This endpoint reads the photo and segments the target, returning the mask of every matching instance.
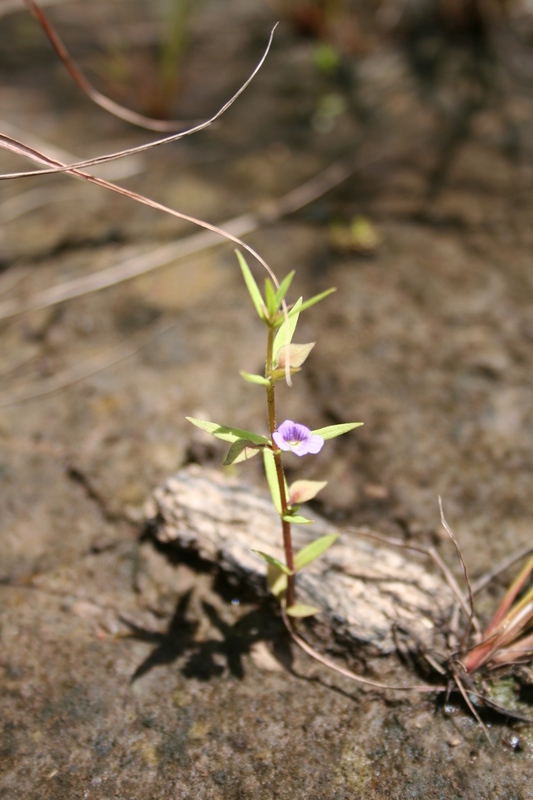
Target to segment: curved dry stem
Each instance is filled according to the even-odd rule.
[[[455,671],[453,671],[453,679],[463,698],[469,709],[476,720],[481,727],[491,747],[495,747],[493,743],[487,728],[469,697],[467,692],[461,681]]]
[[[472,591],[474,595],[481,591],[496,577],[505,571],[519,561],[529,555],[533,553],[533,545],[527,545],[506,558],[491,570],[486,573],[472,584]]]
[[[217,226],[205,221],[170,208],[147,197],[105,180],[91,175],[50,158],[8,136],[0,134],[0,146],[10,151],[36,162],[62,168],[58,170],[81,179],[153,208],[164,212],[212,232],[236,244],[244,249],[263,266],[278,289],[279,283],[272,269],[256,250],[239,238]]]
[[[440,512],[441,522],[453,543],[455,547],[459,560],[468,591],[470,608],[470,612],[466,611],[470,624],[475,628],[476,632],[480,632],[480,628],[475,615],[474,603],[472,590],[467,568],[458,542],[452,530],[445,519],[443,509],[441,497],[439,495],[438,499]],[[465,639],[468,634],[468,627],[465,634]]]
[[[446,690],[447,686],[437,685],[426,685],[422,684],[414,685],[390,685],[364,678],[351,671],[338,665],[334,662],[318,653],[302,638],[297,634],[292,625],[286,612],[284,600],[282,601],[281,608],[282,617],[285,625],[292,639],[300,648],[310,656],[324,666],[356,682],[382,690],[403,691],[412,691],[420,693],[438,693]]]
[[[77,169],[71,168],[55,160],[45,156],[37,151],[10,137],[0,133],[0,146],[10,151],[18,154],[37,162],[62,167],[67,174],[77,177],[153,208],[164,212],[216,234],[241,247],[260,263],[267,272],[276,288],[280,286],[277,276],[268,264],[256,250],[242,240],[228,231],[203,220],[172,209],[145,196],[100,178],[96,177]],[[290,359],[287,359],[285,369],[287,385],[292,386],[290,371]],[[288,305],[284,299],[281,304],[285,321],[288,325]]]
[[[139,255],[92,274],[70,280],[35,293],[22,300],[12,299],[0,303],[0,319],[7,319],[19,314],[52,306],[56,304],[113,286],[159,268],[175,260],[214,246],[220,242],[218,236],[207,230],[161,246],[152,252]],[[257,229],[263,224],[271,224],[285,215],[298,210],[332,189],[352,174],[356,165],[343,160],[334,163],[323,171],[275,202],[270,202],[255,212],[241,215],[221,224],[221,228],[241,238]]]
[[[265,50],[260,60],[248,78],[231,98],[210,118],[186,130],[158,140],[134,147],[67,165],[58,163],[50,169],[0,174],[0,180],[16,179],[68,171],[76,169],[83,169],[142,152],[161,145],[176,141],[205,129],[211,125],[223,115],[246,89],[255,77],[265,62],[272,43],[276,25],[272,30]]]
[[[434,547],[427,548],[411,544],[395,538],[386,536],[367,528],[350,528],[350,530],[359,535],[379,541],[385,545],[413,551],[430,558],[442,573],[446,581],[467,617],[470,618],[470,612],[465,599],[453,575]],[[474,618],[474,626],[477,632],[480,630],[478,621]]]
[[[139,127],[158,132],[176,131],[178,127],[191,125],[190,129],[178,134],[176,138],[182,137],[207,127],[233,103],[251,81],[264,61],[269,50],[276,25],[272,30],[267,48],[259,64],[250,77],[228,103],[212,118],[206,122],[196,123],[152,119],[129,109],[115,102],[97,90],[83,74],[71,57],[59,36],[38,3],[34,0],[22,0],[41,26],[58,56],[79,88],[97,105],[113,115]]]

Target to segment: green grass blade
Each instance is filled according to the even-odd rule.
[[[339,534],[331,534],[317,539],[305,547],[294,556],[294,568],[296,572],[302,569],[321,555],[337,540]]]
[[[259,556],[270,565],[276,568],[282,572],[287,575],[292,575],[291,570],[284,564],[280,561],[274,557],[261,551],[253,550],[253,552]]]
[[[344,434],[364,424],[365,423],[360,422],[354,423],[344,423],[326,427],[312,431],[312,434],[321,436],[325,440],[334,438]]]
[[[248,382],[261,385],[268,386],[270,385],[270,381],[266,378],[260,375],[251,373],[241,370],[240,373],[241,377]]]
[[[273,319],[275,316],[279,308],[279,304],[277,304],[276,297],[276,293],[273,286],[272,282],[268,276],[265,280],[265,299],[268,312],[269,319]]]
[[[270,444],[270,440],[263,436],[248,431],[198,419],[191,417],[185,417],[189,422],[202,430],[219,439],[232,443],[240,439],[245,439],[255,444]]]
[[[296,524],[311,524],[313,521],[301,515],[295,514],[286,514],[281,518],[285,521]]]
[[[286,574],[272,565],[267,565],[267,585],[272,594],[279,599],[287,590],[288,586],[288,579]]]
[[[336,291],[336,288],[331,288],[321,293],[314,296],[308,300],[304,301],[299,311],[301,312],[312,306],[316,304],[330,295]],[[294,307],[289,313],[289,318],[294,312]]]
[[[263,299],[256,282],[244,258],[239,250],[235,250],[247,288],[253,303],[260,318],[264,321],[267,314],[267,310]]]
[[[243,439],[239,439],[231,445],[230,449],[223,463],[223,466],[229,466],[232,464],[237,464],[249,460],[258,454],[261,448],[250,441]]]
[[[276,293],[276,298],[277,308],[279,309],[282,301],[285,297],[288,290],[292,282],[292,280],[296,272],[293,270],[283,279],[281,283],[279,288]]]
[[[265,472],[271,494],[272,500],[277,512],[281,517],[282,509],[281,498],[274,456],[272,450],[264,448],[263,453]]]
[[[273,356],[276,357],[279,350],[282,346],[286,346],[291,343],[296,327],[302,304],[302,298],[299,299],[289,313],[288,321],[284,321],[276,334],[273,345]]]
[[[301,618],[315,615],[316,614],[321,613],[321,609],[317,607],[312,606],[301,603],[298,603],[286,609],[286,614],[292,617]]]

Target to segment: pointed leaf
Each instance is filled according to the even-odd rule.
[[[279,309],[280,305],[286,294],[290,286],[295,273],[294,269],[283,279],[278,290],[277,289],[276,296],[277,308]]]
[[[273,345],[273,355],[276,359],[279,350],[282,346],[290,344],[292,340],[296,327],[302,303],[302,298],[299,298],[289,313],[288,318],[288,325],[286,319],[282,324],[275,337]]]
[[[318,538],[305,547],[295,555],[294,564],[295,572],[299,571],[317,558],[329,548],[338,538],[338,534],[333,534]]]
[[[269,317],[271,319],[275,316],[278,310],[279,306],[276,300],[276,293],[273,286],[272,282],[268,276],[265,280],[265,299]]]
[[[274,566],[269,564],[267,567],[267,586],[273,595],[278,598],[284,594],[287,590],[288,584],[287,575],[285,574],[279,569]]]
[[[270,373],[270,377],[273,382],[277,382],[277,381],[286,379],[286,369],[275,369]],[[291,364],[290,371],[290,375],[296,374],[302,370],[299,368],[293,368]]]
[[[286,514],[281,518],[285,521],[296,524],[311,524],[313,521],[301,515],[295,514]]]
[[[307,358],[315,345],[314,341],[313,343],[301,344],[294,344],[284,345],[277,351],[277,361],[278,367],[283,368],[285,367],[287,360],[289,361],[291,369],[296,368],[300,368]]]
[[[251,373],[241,370],[240,373],[241,377],[248,382],[256,384],[268,386],[270,385],[270,381],[266,378],[260,375]]]
[[[233,464],[238,464],[250,460],[261,451],[262,448],[252,445],[252,446],[244,448],[240,454],[234,459]],[[226,465],[225,463],[222,465]]]
[[[264,320],[266,316],[267,310],[259,289],[253,276],[244,258],[239,250],[235,250],[247,288],[253,303],[260,318]]]
[[[250,440],[240,439],[233,443],[223,463],[223,466],[227,466],[249,460],[260,452],[261,447],[252,443]]]
[[[263,453],[265,472],[271,495],[274,506],[278,514],[282,515],[282,509],[281,498],[276,467],[273,452],[269,449],[264,449]]]
[[[301,312],[314,305],[324,299],[328,296],[336,291],[336,288],[331,288],[321,293],[314,296],[308,300],[304,301],[299,311]],[[294,313],[295,309],[293,308],[289,313],[289,317]]]
[[[298,603],[286,609],[287,615],[294,617],[301,618],[315,615],[316,614],[321,613],[321,609],[316,607],[300,603]]]
[[[312,434],[320,435],[325,440],[332,439],[363,425],[365,423],[359,422],[354,423],[344,423],[326,427],[312,431]]]
[[[280,561],[274,557],[261,551],[253,550],[253,552],[259,556],[269,564],[282,572],[286,575],[292,575],[291,570],[284,564]]]
[[[198,419],[191,417],[186,417],[187,420],[197,427],[215,437],[228,442],[233,443],[240,439],[245,439],[255,444],[270,444],[270,440],[265,437],[248,431]]]
[[[300,505],[311,500],[327,485],[327,481],[320,481],[300,480],[291,484],[289,491],[289,502],[292,506],[296,504]]]

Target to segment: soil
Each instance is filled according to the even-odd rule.
[[[220,464],[224,451],[186,423],[186,414],[258,431],[266,426],[262,389],[240,381],[238,370],[259,371],[263,357],[263,331],[249,303],[231,246],[224,243],[114,287],[3,320],[0,356],[0,487],[1,724],[0,797],[6,799],[219,798],[509,800],[531,799],[532,730],[486,716],[494,747],[457,700],[367,690],[330,674],[290,648],[274,605],[199,558],[156,543],[143,529],[143,503],[168,475],[187,463]],[[342,57],[329,73],[317,69],[317,43],[283,19],[267,62],[253,84],[215,127],[188,139],[115,165],[117,182],[185,212],[219,223],[279,198],[341,158],[355,163],[351,178],[318,200],[247,237],[280,276],[296,268],[292,300],[336,285],[338,293],[302,316],[300,341],[318,341],[303,371],[279,393],[279,418],[297,418],[312,428],[347,420],[363,420],[365,427],[331,443],[314,459],[290,461],[290,476],[330,480],[315,507],[335,523],[366,525],[422,543],[436,543],[459,578],[454,552],[439,523],[438,494],[475,578],[530,541],[533,503],[533,178],[530,20],[517,5],[496,26],[437,17],[431,8],[389,7],[399,20],[392,29],[369,5],[326,34]],[[48,287],[102,270],[193,232],[184,223],[63,175],[2,183],[0,301],[25,300]],[[77,91],[27,13],[3,16],[0,55],[4,120],[30,145],[30,135],[80,158],[138,144],[151,136],[105,114]],[[88,9],[71,2],[48,7],[50,15],[79,62],[103,91],[146,112],[153,90],[153,55],[163,13],[157,4],[92,2]],[[275,16],[274,4],[209,0],[196,15],[175,113],[188,118],[210,114],[230,96],[259,59]],[[389,682],[419,677],[410,662],[345,649],[317,625],[315,640],[365,675]],[[489,614],[509,574],[481,600],[480,614]],[[252,461],[238,472],[244,482],[260,484],[260,469]],[[20,159],[3,154],[1,171],[27,168]]]

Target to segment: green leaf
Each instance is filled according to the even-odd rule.
[[[276,300],[276,293],[273,286],[272,282],[268,276],[265,280],[265,299],[268,311],[268,315],[270,319],[274,318],[278,310],[279,306]]]
[[[336,291],[336,288],[331,288],[321,293],[316,295],[302,303],[302,305],[298,312],[301,312],[314,305],[324,299],[331,294]],[[294,306],[289,313],[289,318],[296,311]]]
[[[325,440],[332,439],[363,425],[365,423],[359,422],[354,423],[344,423],[326,427],[312,431],[312,434],[320,435]]]
[[[281,283],[279,288],[276,293],[276,298],[277,308],[279,309],[280,305],[286,294],[291,284],[293,278],[296,272],[293,270],[283,279]]]
[[[313,343],[301,344],[291,344],[280,347],[277,353],[277,364],[279,368],[284,368],[288,360],[291,368],[300,368],[305,361],[315,345],[314,341]]]
[[[315,615],[316,614],[321,613],[321,609],[316,607],[300,603],[298,603],[286,609],[287,615],[294,617],[301,618]]]
[[[261,447],[252,443],[250,440],[240,439],[233,443],[223,463],[223,466],[227,466],[249,460],[260,452]]]
[[[282,509],[281,498],[276,467],[273,452],[269,449],[264,448],[263,452],[264,464],[267,481],[271,492],[272,500],[278,514],[282,515]]]
[[[187,420],[197,427],[215,437],[228,442],[233,443],[240,439],[244,439],[256,444],[270,444],[270,440],[263,436],[248,431],[198,419],[191,417],[186,417]]]
[[[295,555],[294,564],[295,572],[299,571],[317,558],[329,548],[338,539],[338,534],[332,534],[317,539],[305,547]]]
[[[270,373],[270,377],[273,382],[276,382],[280,380],[285,380],[286,376],[286,372],[285,369],[275,369]],[[291,364],[290,373],[291,375],[296,374],[302,370],[299,368],[293,368]]]
[[[288,513],[281,518],[288,522],[296,524],[311,524],[313,521],[301,515],[295,514],[290,514]]]
[[[270,385],[270,381],[266,378],[260,375],[251,373],[241,370],[240,373],[241,377],[248,382],[252,383],[257,384],[268,386]]]
[[[300,505],[311,500],[327,485],[327,481],[320,481],[300,480],[291,484],[289,491],[289,502],[292,506],[296,504]]]
[[[290,344],[292,340],[296,327],[299,315],[302,305],[302,298],[299,298],[289,313],[288,320],[284,320],[274,339],[273,348],[273,356],[276,357],[279,350],[282,346]]]
[[[270,565],[281,571],[286,575],[291,575],[292,573],[290,569],[284,564],[280,561],[274,557],[261,551],[253,550],[253,552],[259,556],[264,560]]]
[[[259,316],[263,320],[265,320],[267,309],[255,280],[244,258],[239,250],[235,250],[247,288],[253,303]]]
[[[278,598],[286,592],[288,587],[288,582],[287,575],[273,565],[267,565],[267,586],[273,595]]]

